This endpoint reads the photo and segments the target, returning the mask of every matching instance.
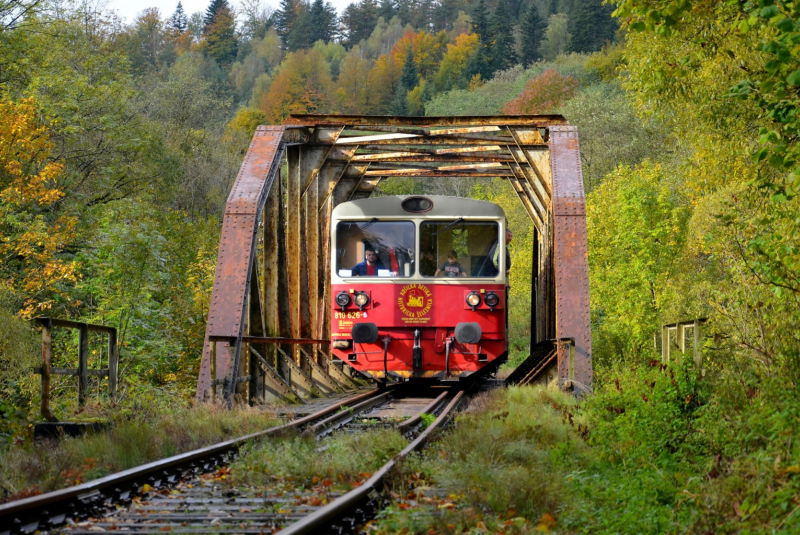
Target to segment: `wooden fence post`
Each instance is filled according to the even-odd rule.
[[[115,402],[116,400],[118,365],[117,333],[116,328],[111,328],[108,332],[108,392],[110,401]]]
[[[78,367],[79,389],[79,407],[85,406],[88,392],[88,352],[88,326],[85,322],[79,325],[79,363]]]
[[[51,422],[56,422],[59,420],[50,412],[50,390],[52,351],[52,343],[51,338],[52,326],[51,321],[47,320],[42,322],[42,382],[41,405],[41,413],[44,418]]]

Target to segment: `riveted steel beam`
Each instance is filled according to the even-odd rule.
[[[514,115],[480,116],[414,117],[390,116],[331,115],[309,114],[293,114],[283,124],[288,125],[303,125],[307,126],[328,125],[368,126],[373,125],[381,126],[385,125],[431,127],[461,126],[500,125],[519,125],[531,127],[545,127],[562,124],[568,124],[565,118],[560,115],[544,115],[528,116]]]
[[[283,147],[281,142],[285,127],[281,126],[261,127],[257,129],[226,204],[214,284],[212,290],[206,336],[228,336],[241,340],[245,325],[252,270],[256,249],[257,222],[277,172]],[[229,379],[226,397],[232,403],[232,395],[235,390],[241,355],[241,343],[236,343],[230,352],[217,343],[216,360],[217,379]],[[211,344],[205,342],[196,396],[198,400],[209,399],[211,390]]]
[[[550,128],[550,146],[553,183],[553,215],[555,294],[556,337],[558,341],[558,372],[560,387],[573,388],[577,394],[591,392],[593,380],[591,353],[591,333],[589,303],[587,238],[583,184],[577,130],[575,126],[556,126]]]

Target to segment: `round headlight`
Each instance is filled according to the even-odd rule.
[[[341,291],[335,298],[337,306],[338,306],[344,309],[350,304],[351,300],[350,296],[347,292]]]
[[[369,302],[369,297],[366,293],[362,292],[358,292],[355,296],[354,301],[356,305],[360,308],[365,307]]]
[[[488,292],[485,296],[484,300],[485,304],[491,308],[495,307],[499,304],[500,300],[499,295],[494,292]]]
[[[470,292],[466,298],[466,302],[470,307],[475,308],[481,304],[481,298],[479,294],[475,292]]]

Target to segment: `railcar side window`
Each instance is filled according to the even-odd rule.
[[[410,221],[380,221],[375,219],[368,221],[343,221],[338,223],[336,229],[336,269],[340,277],[363,276],[376,277],[410,277],[414,275],[415,265],[415,224]]]
[[[420,272],[423,276],[434,277],[494,277],[499,273],[497,265],[499,254],[494,254],[498,246],[498,224],[494,222],[467,221],[456,219],[449,221],[425,221],[420,226]]]

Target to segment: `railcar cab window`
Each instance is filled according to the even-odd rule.
[[[425,221],[420,224],[420,274],[429,277],[496,277],[499,272],[492,258],[493,251],[497,249],[499,225],[495,222],[455,220],[445,221]]]
[[[336,244],[337,272],[340,277],[410,277],[414,275],[415,263],[415,224],[410,221],[381,221],[374,218],[368,221],[343,221],[338,223],[336,229]]]

